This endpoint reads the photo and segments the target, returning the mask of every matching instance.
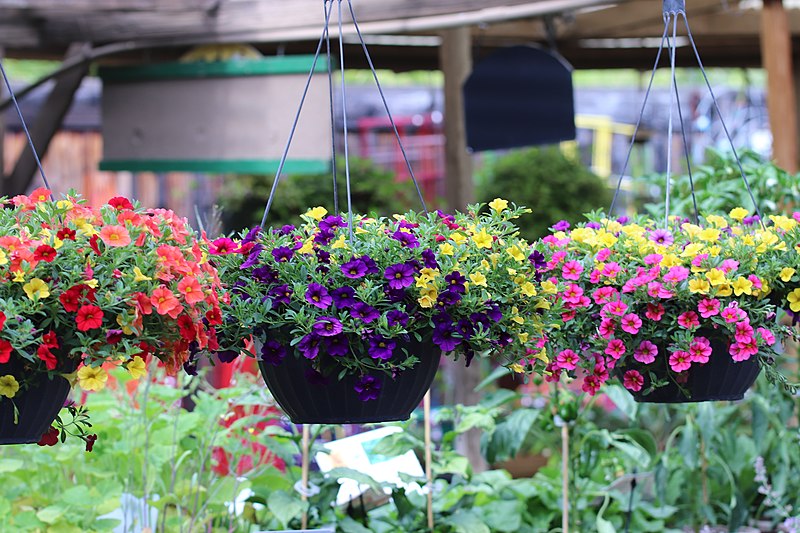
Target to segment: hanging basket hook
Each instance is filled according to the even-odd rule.
[[[663,0],[663,14],[665,18],[671,16],[676,16],[679,14],[685,15],[685,0]]]

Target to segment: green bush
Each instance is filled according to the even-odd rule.
[[[384,216],[420,207],[411,182],[397,182],[393,173],[382,168],[365,159],[349,158],[352,203],[354,213],[373,213]],[[285,224],[299,224],[303,221],[298,217],[310,207],[323,206],[330,212],[334,212],[332,173],[325,174],[284,176],[279,183],[267,222],[267,226],[279,227]],[[232,178],[226,183],[218,201],[223,211],[223,223],[226,233],[259,224],[274,180],[272,175],[250,175]],[[347,211],[344,159],[338,159],[337,164],[337,180],[340,211]]]
[[[582,214],[600,208],[609,208],[611,195],[606,183],[576,160],[565,155],[556,146],[514,151],[491,163],[486,171],[486,181],[478,186],[477,197],[480,202],[488,202],[497,197],[506,198],[533,210],[533,214],[522,221],[523,237],[532,240],[545,236],[549,227],[561,220],[578,221]]]

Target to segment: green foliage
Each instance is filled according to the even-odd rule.
[[[753,205],[741,176],[741,172],[732,153],[709,150],[706,163],[693,169],[692,176],[699,212],[704,213],[727,213],[735,207],[743,207],[753,213]],[[753,151],[746,150],[739,153],[742,166],[762,215],[787,211],[800,206],[800,175],[792,175]],[[670,207],[670,214],[691,217],[695,214],[691,194],[691,183],[688,175],[673,177]],[[652,175],[636,179],[637,185],[656,186],[657,198],[654,202],[646,204],[645,208],[653,217],[663,218],[665,207],[664,195],[666,175]]]
[[[349,161],[353,211],[360,213],[374,213],[383,216],[419,207],[412,182],[397,182],[393,174],[367,160],[351,157]],[[333,182],[331,173],[313,175],[295,175],[282,177],[275,192],[274,200],[266,226],[279,227],[286,224],[301,224],[299,216],[311,207],[322,206],[333,213]],[[252,175],[230,178],[221,192],[219,202],[223,210],[223,223],[227,233],[260,224],[275,176]],[[344,159],[337,159],[337,180],[340,211],[347,211],[345,169]]]
[[[587,169],[578,161],[565,155],[556,147],[515,150],[491,163],[486,171],[486,183],[480,183],[477,192],[478,202],[488,202],[497,197],[506,198],[533,210],[533,215],[521,220],[522,236],[529,240],[537,239],[547,234],[548,228],[560,220],[578,221],[582,214],[599,208],[607,208],[611,201],[611,193],[604,181]]]

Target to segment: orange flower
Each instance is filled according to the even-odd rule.
[[[168,288],[161,286],[154,290],[151,296],[151,302],[158,314],[163,315],[172,314],[176,310],[180,311],[181,304],[172,292]]]
[[[100,237],[107,246],[114,247],[123,247],[128,245],[132,242],[128,231],[124,226],[118,225],[107,225],[109,226],[104,226],[100,232]]]
[[[178,289],[184,296],[185,300],[188,304],[193,305],[204,300],[205,295],[197,279],[191,276],[183,277],[178,285]]]
[[[34,203],[44,202],[50,199],[51,191],[43,187],[41,187],[34,190],[29,196],[30,200]]]

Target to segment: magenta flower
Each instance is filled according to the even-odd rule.
[[[565,263],[562,267],[562,278],[570,280],[574,280],[576,281],[580,279],[580,276],[584,269],[580,262],[572,260]]]
[[[612,251],[607,248],[603,248],[605,249],[602,249],[597,253],[595,257],[596,261],[600,262],[604,262],[605,261],[611,256]]]
[[[733,259],[725,259],[718,268],[727,274],[734,270],[736,270],[739,266],[739,262]]]
[[[413,266],[407,263],[392,264],[387,268],[384,274],[384,278],[388,280],[388,284],[391,289],[403,289],[410,286],[414,283],[414,270]]]
[[[670,367],[674,372],[679,373],[683,372],[687,370],[691,367],[691,357],[689,353],[685,351],[678,350],[674,352],[670,355],[669,362]]]
[[[238,246],[234,241],[228,238],[219,238],[213,241],[209,247],[209,253],[212,255],[225,255],[233,253],[237,250]]]
[[[644,384],[644,379],[641,373],[636,370],[630,370],[625,373],[623,379],[623,385],[629,390],[633,392],[637,392],[641,390]]]
[[[568,303],[579,303],[583,294],[583,288],[577,284],[571,283],[567,285],[562,295],[563,300]]]
[[[708,362],[712,352],[711,343],[706,337],[697,337],[691,341],[689,349],[690,358],[692,363],[704,364]]]
[[[604,352],[607,355],[611,357],[615,360],[619,360],[626,352],[626,347],[623,341],[619,339],[612,339],[608,344]]]
[[[331,337],[337,335],[342,332],[342,325],[340,321],[333,317],[323,316],[318,318],[312,328],[314,334],[324,337]]]
[[[579,362],[579,356],[574,351],[569,349],[566,349],[558,353],[556,360],[557,367],[566,370],[574,370]]]
[[[732,302],[721,311],[720,316],[725,319],[727,323],[733,323],[738,322],[747,318],[746,312],[739,308],[737,302]]]
[[[718,315],[720,308],[721,304],[719,300],[715,299],[709,299],[708,298],[701,300],[698,304],[698,309],[700,316],[704,318],[709,318]]]
[[[663,255],[659,254],[650,254],[644,257],[644,263],[650,266],[655,265],[659,265],[663,259]]]
[[[628,309],[628,305],[620,300],[615,300],[604,305],[601,311],[601,316],[606,316],[610,315],[621,316],[625,315]]]
[[[613,335],[616,329],[616,323],[613,319],[607,318],[602,318],[598,330],[599,334],[604,338],[608,339]]]
[[[774,334],[769,330],[765,328],[761,327],[756,330],[760,334],[763,341],[767,346],[771,346],[775,344],[776,340]]]
[[[679,315],[677,319],[678,324],[682,327],[686,329],[693,329],[700,326],[698,314],[693,311],[688,311]]]
[[[623,316],[621,322],[621,329],[626,332],[634,335],[638,333],[642,325],[642,320],[634,313],[630,313]]]
[[[377,399],[380,393],[382,385],[380,379],[377,377],[369,375],[364,375],[359,380],[354,387],[354,389],[358,394],[360,401],[368,401]]]
[[[569,229],[571,224],[567,221],[565,220],[561,220],[555,224],[551,227],[551,230],[555,232],[565,231]]]
[[[333,301],[326,288],[318,283],[310,283],[305,295],[306,301],[312,305],[321,309],[327,309]]]
[[[670,268],[663,278],[665,282],[674,283],[678,283],[688,278],[690,271],[689,269],[680,265],[677,265]]]
[[[601,271],[602,276],[610,278],[616,277],[621,271],[620,265],[616,262],[609,262],[604,265]]]
[[[746,344],[750,341],[754,334],[754,330],[748,321],[742,321],[735,324],[735,338],[737,342]]]
[[[617,298],[618,292],[616,288],[609,286],[605,286],[595,290],[592,294],[592,298],[597,305],[605,304],[610,302]]]
[[[645,364],[650,364],[654,362],[658,353],[658,347],[650,341],[642,341],[634,352],[634,359],[639,362]]]

